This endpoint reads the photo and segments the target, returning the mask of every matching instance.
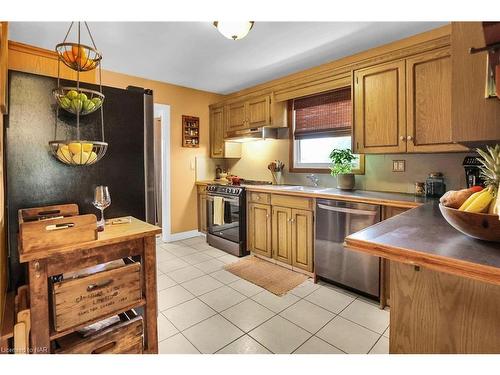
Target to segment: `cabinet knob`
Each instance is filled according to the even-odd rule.
[[[254,197],[256,201],[257,200],[260,200],[260,195],[259,197],[258,195]]]
[[[402,141],[406,141],[406,138],[404,136],[400,136],[400,140]]]
[[[410,134],[408,137],[407,135],[407,140],[411,141],[412,139],[413,141],[413,138]]]

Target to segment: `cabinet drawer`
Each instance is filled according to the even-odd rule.
[[[272,194],[271,197],[271,204],[274,206],[278,206],[294,208],[309,210],[313,210],[313,198],[305,198],[301,197],[284,195]]]
[[[266,193],[253,192],[249,192],[248,197],[248,201],[251,202],[265,204],[270,204],[271,200],[270,198],[270,194]]]
[[[54,327],[55,331],[61,331],[111,314],[117,311],[123,310],[141,300],[141,279],[140,275],[141,263],[134,263],[118,268],[100,272],[84,277],[52,283],[52,304]]]
[[[56,354],[142,354],[143,350],[143,320],[141,316],[137,316],[131,319],[125,318],[125,314],[121,314],[122,321],[95,333],[87,337],[83,337],[77,332],[71,334],[63,337],[57,340],[58,349],[56,349]]]

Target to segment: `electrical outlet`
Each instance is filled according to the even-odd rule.
[[[392,171],[395,172],[404,172],[405,170],[405,160],[393,160]]]

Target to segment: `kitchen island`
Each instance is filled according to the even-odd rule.
[[[441,214],[437,202],[430,202],[351,235],[345,239],[348,248],[384,258],[391,262],[391,272],[390,353],[500,353],[500,244],[472,239],[457,231],[448,224]]]

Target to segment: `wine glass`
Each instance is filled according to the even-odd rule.
[[[107,186],[97,186],[95,189],[93,205],[101,211],[101,218],[97,223],[99,232],[100,231],[104,230],[105,221],[104,216],[104,210],[111,205],[111,199],[108,188]]]

